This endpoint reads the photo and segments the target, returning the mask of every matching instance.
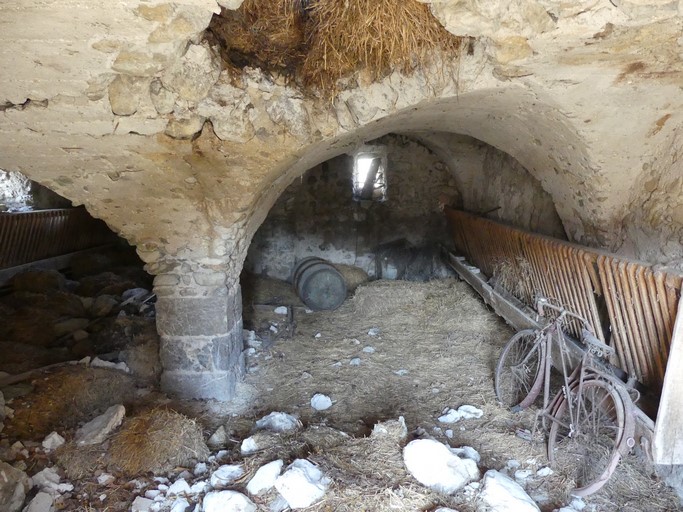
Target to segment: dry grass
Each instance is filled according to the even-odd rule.
[[[178,466],[185,466],[194,461],[205,460],[210,453],[205,443],[201,427],[196,421],[174,411],[163,409],[154,409],[127,420],[111,442],[110,453],[112,462],[128,474],[133,475],[146,472],[167,472]]]
[[[408,74],[428,63],[438,54],[446,54],[457,58],[460,54],[463,40],[449,33],[432,15],[428,5],[412,0],[312,0],[307,2],[284,0],[246,0],[236,12],[225,9],[215,18],[209,28],[221,47],[223,59],[233,69],[248,65],[259,67],[268,72],[299,78],[302,85],[331,94],[337,90],[339,80],[362,70],[370,80],[378,80],[395,70]]]
[[[59,464],[65,471],[69,479],[76,480],[91,477],[99,467],[106,465],[108,458],[106,449],[99,445],[79,446],[73,443],[67,443],[57,450],[55,456]]]
[[[357,289],[360,285],[369,282],[369,275],[362,269],[356,266],[341,264],[334,264],[333,266],[340,272],[343,277],[347,287],[348,292],[351,293]]]
[[[460,52],[462,39],[452,35],[432,16],[428,5],[412,0],[351,0],[343,2],[336,0],[315,0],[310,3],[310,14],[312,22],[309,51],[302,68],[304,83],[326,90],[334,90],[338,80],[356,71],[363,70],[368,74],[370,80],[378,80],[397,68],[406,74],[431,61],[435,53],[444,52],[457,57]]]
[[[526,259],[519,257],[513,261],[506,259],[499,260],[495,265],[493,275],[497,286],[502,288],[524,303],[531,305],[534,299],[534,287],[531,278],[532,273],[530,264]]]
[[[485,306],[466,284],[452,279],[422,283],[379,280],[359,287],[355,295],[335,311],[297,315],[298,331],[293,339],[277,343],[270,351],[249,362],[259,366],[246,380],[260,391],[254,406],[254,418],[276,409],[298,414],[305,425],[324,423],[357,436],[366,436],[375,423],[403,415],[411,433],[419,426],[436,439],[452,446],[472,446],[481,454],[480,470],[505,468],[508,459],[516,459],[523,469],[538,470],[548,464],[543,432],[538,430],[532,443],[517,435],[518,430],[533,430],[536,423],[535,408],[514,415],[497,404],[493,389],[493,369],[500,351],[512,332]],[[310,510],[362,511],[431,510],[437,506],[449,506],[463,512],[476,511],[476,504],[460,493],[452,498],[439,496],[418,485],[405,471],[397,446],[376,446],[369,437],[360,437],[318,450],[298,434],[296,446],[284,451],[274,442],[259,461],[264,463],[279,458],[291,463],[291,457],[305,454],[334,479],[324,501]],[[602,492],[586,501],[598,504],[598,510],[640,510],[675,510],[676,496],[643,473],[607,485]],[[566,504],[573,482],[559,470],[545,478],[530,478],[524,487],[547,512]],[[481,419],[464,420],[452,425],[442,425],[436,420],[445,407],[457,407],[464,404],[475,405],[485,412]],[[316,391],[330,395],[335,404],[322,414],[311,409],[309,399]],[[636,499],[637,490],[652,484],[652,491],[643,492],[646,501]],[[375,326],[381,330],[379,336],[368,336],[367,331]],[[349,360],[359,356],[362,365],[350,367]],[[362,352],[364,345],[376,348],[375,354]],[[453,439],[444,434],[446,428],[453,429]],[[407,375],[395,375],[398,369],[408,370]],[[620,490],[623,485],[632,487],[629,491]]]
[[[63,432],[63,430],[75,427],[81,422],[89,421],[112,405],[126,402],[133,397],[134,383],[131,377],[118,371],[94,368],[86,368],[78,365],[62,367],[34,380],[35,391],[29,395],[17,399],[12,406],[15,410],[14,417],[6,427],[5,433],[26,440],[41,440],[54,429]]]

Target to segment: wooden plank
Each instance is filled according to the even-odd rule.
[[[658,414],[655,425],[653,444],[653,456],[655,464],[683,464],[683,409],[680,405],[680,391],[683,387],[683,374],[680,370],[683,364],[683,300],[679,301],[667,365]]]

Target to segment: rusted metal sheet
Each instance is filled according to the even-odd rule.
[[[94,247],[112,242],[116,238],[103,221],[91,217],[84,208],[49,210],[15,213],[0,213],[0,269],[12,267],[64,254]]]
[[[683,276],[653,270],[649,265],[619,257],[615,255],[528,232],[457,210],[446,209],[457,250],[490,278],[496,271],[497,265],[504,261],[515,271],[527,273],[533,292],[554,300],[589,320],[599,338],[615,348],[616,354],[613,362],[657,393],[662,389],[680,295]],[[530,292],[516,297],[530,307],[535,299]],[[570,324],[566,328],[575,335],[579,334],[576,326]]]

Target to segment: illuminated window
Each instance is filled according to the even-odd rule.
[[[387,187],[386,174],[387,162],[386,149],[379,147],[372,147],[362,149],[354,155],[353,178],[353,198],[357,201],[377,201],[381,202],[387,200]]]

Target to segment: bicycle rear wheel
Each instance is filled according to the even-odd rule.
[[[494,383],[497,398],[502,405],[509,408],[514,412],[518,412],[530,406],[540,393],[543,381],[543,371],[546,348],[544,343],[539,339],[540,331],[529,329],[518,332],[510,339],[502,351],[497,364]]]
[[[595,379],[583,382],[581,399],[578,395],[578,383],[570,390],[571,403],[567,400],[566,396],[562,397],[554,412],[548,438],[548,457],[551,464],[574,480],[576,487],[571,493],[577,496],[586,496],[594,493],[604,486],[613,473],[622,457],[628,450],[628,440],[632,438],[635,426],[630,398],[623,389],[606,380]],[[575,419],[572,425],[570,414],[570,405]]]

